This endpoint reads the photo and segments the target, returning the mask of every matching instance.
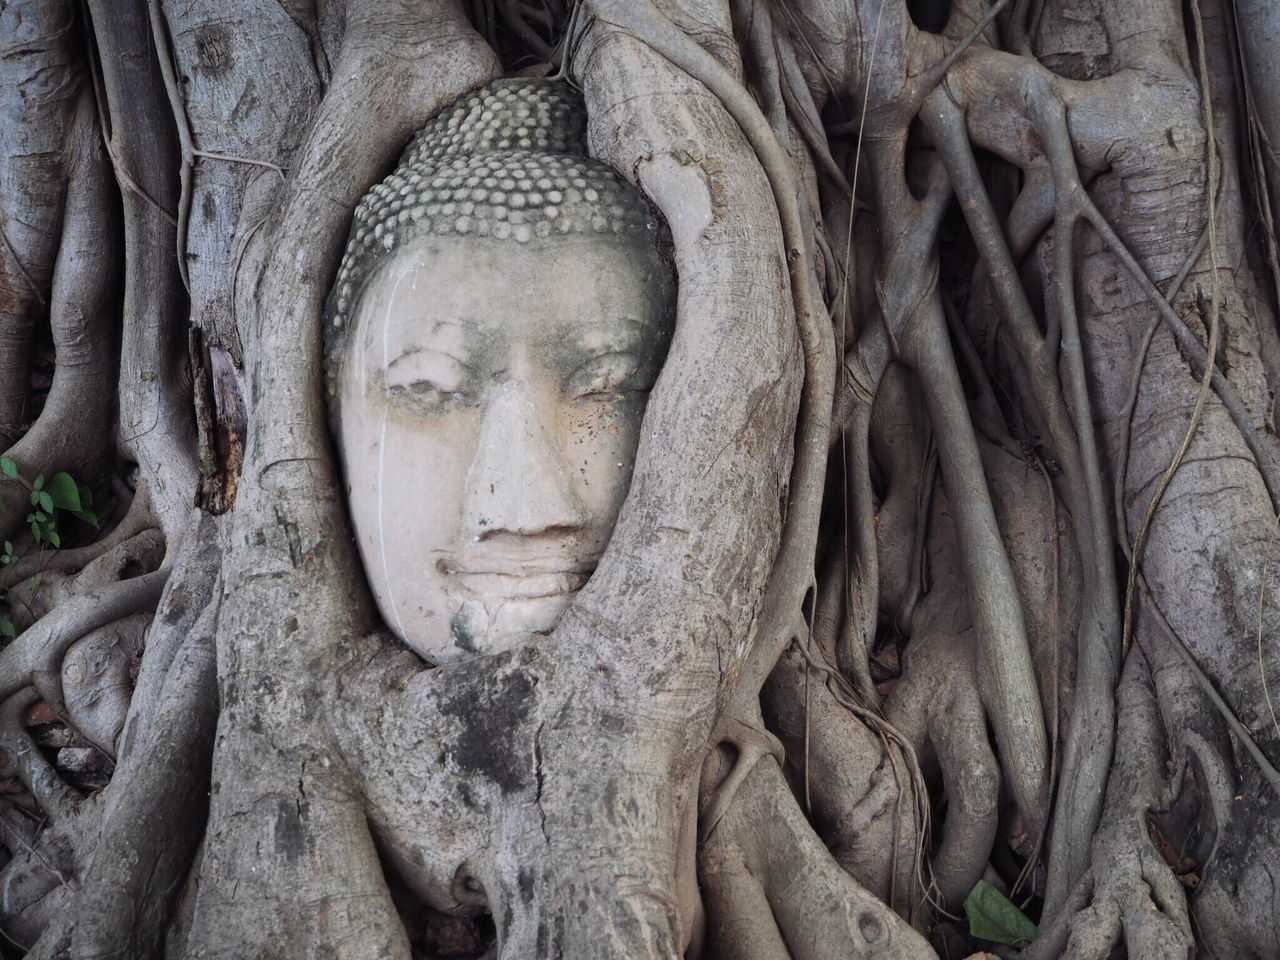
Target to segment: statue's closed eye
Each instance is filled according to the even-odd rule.
[[[479,400],[478,379],[471,368],[451,355],[431,349],[418,348],[405,353],[391,363],[383,376],[374,379],[383,381],[383,391],[389,401],[429,415],[440,415],[457,407],[474,405]]]
[[[389,364],[385,374],[387,395],[452,395],[464,392],[475,379],[474,374],[470,367],[451,355],[437,350],[420,348],[405,353]]]
[[[620,351],[596,356],[580,366],[567,380],[565,392],[576,399],[631,393],[644,393],[651,389],[657,377],[658,369],[656,364],[631,352]]]

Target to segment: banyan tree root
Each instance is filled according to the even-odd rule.
[[[777,765],[768,759],[756,765],[735,793],[735,803],[700,847],[699,872],[707,916],[708,937],[715,957],[778,960],[840,956],[919,958],[933,955],[928,943],[882,899],[868,892],[838,865],[812,831]],[[703,780],[713,779],[728,766],[722,754],[709,757]]]
[[[175,559],[178,584],[166,591],[171,581],[168,568],[98,586],[95,568],[117,570],[120,541],[100,558],[117,564],[89,563],[83,591],[72,592],[3,651],[16,685],[25,679],[36,684],[14,693],[0,717],[0,735],[9,767],[0,776],[12,776],[29,799],[10,809],[7,847],[17,852],[0,877],[13,895],[6,902],[6,929],[29,946],[40,937],[34,956],[55,956],[75,942],[116,949],[127,942],[156,945],[163,933],[178,885],[189,867],[199,824],[188,816],[205,801],[216,704],[212,650],[212,621],[216,613],[216,555],[207,543]],[[56,708],[67,727],[117,763],[106,789],[86,795],[68,785],[60,770],[41,755],[25,728],[27,708],[35,704],[46,717]],[[101,903],[102,910],[70,911],[70,903]],[[45,668],[60,664],[60,676]]]
[[[4,894],[6,935],[30,949],[60,913],[67,909],[78,887],[78,878],[92,853],[100,810],[98,797],[83,798],[62,779],[23,727],[24,714],[40,697],[33,688],[27,688],[7,697],[0,705],[0,752],[5,756],[0,776],[12,778],[26,789],[31,803],[6,805],[0,827],[7,848],[14,851],[12,859],[0,870],[0,889]]]
[[[267,160],[267,135],[226,154],[207,150],[214,101],[246,75],[235,40],[204,35],[197,6],[90,4],[100,63],[98,110],[74,115],[100,120],[124,203],[126,268],[120,433],[154,508],[152,522],[52,571],[0,666],[15,668],[13,711],[39,693],[121,764],[109,788],[89,801],[64,794],[13,718],[3,729],[26,806],[55,814],[45,831],[6,814],[4,882],[19,892],[25,942],[47,930],[33,956],[155,953],[175,912],[173,951],[236,958],[261,952],[409,956],[388,877],[437,910],[470,917],[492,911],[503,957],[536,955],[927,956],[929,948],[891,908],[922,926],[935,903],[953,910],[995,858],[1012,799],[1021,827],[1047,836],[1049,881],[1039,953],[1184,955],[1192,942],[1185,897],[1151,839],[1150,817],[1184,815],[1159,766],[1161,726],[1204,725],[1195,710],[1173,709],[1168,663],[1152,660],[1159,712],[1145,683],[1146,620],[1117,695],[1120,642],[1113,541],[1141,515],[1169,433],[1158,411],[1188,407],[1180,392],[1208,367],[1221,398],[1204,409],[1221,447],[1193,447],[1177,479],[1224,529],[1239,530],[1224,502],[1261,516],[1275,487],[1258,425],[1249,311],[1229,308],[1223,370],[1155,287],[1199,254],[1204,142],[1176,3],[1104,4],[1110,75],[1073,80],[1036,62],[1061,31],[1059,4],[957,4],[941,35],[917,28],[906,4],[588,3],[565,50],[590,103],[592,148],[645,189],[672,222],[682,309],[668,369],[651,402],[640,464],[609,555],[558,630],[510,654],[427,670],[380,635],[347,542],[341,487],[327,449],[319,384],[319,311],[353,205],[415,128],[442,105],[501,71],[494,52],[454,2],[353,6],[343,18],[289,10],[309,72],[294,105],[314,120],[297,156]],[[250,424],[239,499],[220,531],[189,517],[197,471],[186,390],[183,278],[198,322],[245,362]],[[1213,603],[1158,597],[1234,702],[1259,706],[1257,684],[1236,670],[1242,597],[1240,551],[1259,544],[1235,533],[1208,540],[1224,590],[1186,591]],[[1243,861],[1226,735],[1168,737],[1181,780],[1232,847],[1204,883],[1220,903]],[[48,256],[11,258],[27,240],[49,253],[57,217],[41,216],[44,238],[5,238],[4,288],[24,291],[0,333],[6,358],[21,353],[32,307],[59,285]],[[1127,373],[1125,327],[1158,316],[1167,327],[1135,389],[1133,458],[1116,456],[1111,364]],[[508,2],[480,4],[483,37],[547,57],[556,19]],[[1144,559],[1156,591],[1176,591],[1204,566],[1157,522]],[[121,729],[122,657],[107,635],[136,629],[154,606],[137,685]],[[785,150],[844,197],[850,222],[823,224]],[[232,282],[219,291],[220,204],[240,202]],[[895,630],[906,640],[905,670],[875,688],[868,657],[894,654]],[[858,147],[823,142],[822,119],[851,107]],[[66,233],[68,304],[92,302],[71,263],[92,241]],[[952,197],[968,228],[958,258],[940,256]],[[81,328],[73,310],[54,331],[61,366]],[[258,167],[239,181],[202,172],[205,161]],[[1248,280],[1222,277],[1223,298],[1248,298]],[[214,789],[203,853],[196,859],[209,778]],[[903,396],[928,417],[892,422]],[[1016,167],[1021,192],[997,196]],[[936,897],[916,868],[930,860]],[[926,832],[925,807],[946,813]],[[915,752],[933,791],[917,784]],[[1111,757],[1117,696],[1121,736]]]
[[[30,802],[6,807],[6,845],[14,854],[0,873],[0,888],[5,890],[6,933],[29,946],[67,909],[96,847],[104,797],[99,792],[86,797],[66,783],[61,773],[41,752],[26,729],[28,709],[39,703],[106,756],[113,756],[131,701],[130,675],[141,647],[141,640],[168,573],[156,571],[128,580],[93,586],[59,604],[0,652],[4,673],[4,704],[0,711],[0,748],[6,768],[0,774],[23,788]]]
[[[1118,738],[1116,756],[1108,786],[1107,813],[1096,838],[1097,856],[1089,874],[1079,882],[1079,912],[1070,913],[1027,953],[1032,958],[1063,956],[1078,960],[1102,960],[1122,943],[1129,956],[1189,958],[1196,954],[1185,889],[1153,841],[1149,815],[1167,809],[1171,800],[1163,762],[1165,747],[1146,659],[1136,647],[1127,659],[1118,692]]]
[[[5,185],[0,266],[0,446],[28,483],[64,470],[84,480],[99,470],[109,445],[114,403],[103,385],[112,382],[116,370],[112,302],[117,285],[116,207],[88,76],[76,41],[75,10],[71,5],[34,0],[6,5],[4,35],[12,39],[14,53],[0,58],[4,86],[24,94],[5,98],[6,135],[0,158]],[[38,418],[34,416],[30,377],[39,316],[47,316],[55,353],[55,373]],[[12,539],[28,512],[29,502],[19,480],[0,478],[0,537]]]
[[[815,651],[812,659],[794,647],[783,656],[761,695],[766,721],[783,743],[787,780],[803,804],[825,846],[840,866],[871,893],[908,917],[925,892],[920,880],[920,803],[910,749],[875,719],[875,711],[857,707],[857,692],[829,665],[835,658]]]

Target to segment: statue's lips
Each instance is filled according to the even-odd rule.
[[[454,583],[468,593],[480,598],[527,599],[562,596],[576,592],[587,582],[595,568],[595,560],[575,561],[564,558],[541,557],[536,559],[502,560],[498,558],[486,559],[454,559],[441,561],[439,568]]]

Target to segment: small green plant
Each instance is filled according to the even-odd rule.
[[[22,475],[15,460],[8,457],[0,457],[0,475],[21,485],[28,492],[31,509],[24,520],[29,525],[34,543],[42,550],[46,548],[59,549],[62,543],[62,534],[58,525],[60,514],[69,514],[97,529],[100,523],[92,510],[92,495],[89,489],[79,484],[69,473],[57,472],[47,480],[42,473],[30,481]],[[0,557],[0,567],[16,563],[20,558],[12,543],[5,540]],[[8,619],[0,617],[0,635],[11,638],[17,635],[15,625]]]

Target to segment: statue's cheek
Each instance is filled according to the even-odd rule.
[[[592,505],[591,515],[598,518],[608,517],[610,524],[626,494],[634,468],[635,456],[644,407],[644,398],[620,396],[615,398],[577,405],[566,419],[564,430],[564,447],[567,463],[584,496]]]

